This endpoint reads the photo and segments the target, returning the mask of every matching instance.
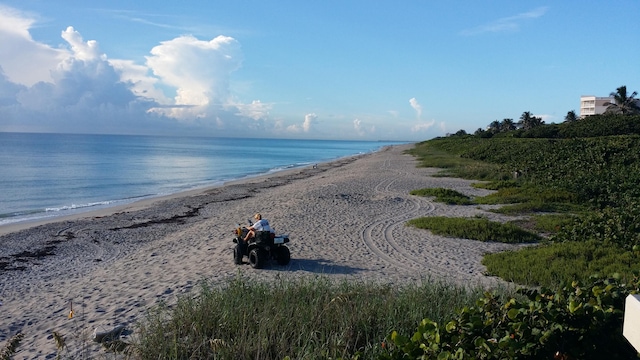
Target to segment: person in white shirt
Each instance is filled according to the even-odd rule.
[[[263,219],[260,213],[256,213],[253,218],[257,221],[247,228],[248,232],[245,238],[244,237],[244,242],[248,242],[251,238],[255,237],[255,233],[258,231],[266,231],[273,232],[272,228],[271,228],[267,219]]]

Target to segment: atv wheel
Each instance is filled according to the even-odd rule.
[[[285,246],[281,246],[277,248],[277,254],[276,252],[277,259],[277,263],[280,265],[284,265],[282,266],[289,264],[290,260],[290,250]]]
[[[242,251],[241,246],[242,245],[238,244],[234,247],[234,254],[233,252],[234,259],[234,263],[237,265],[242,264],[243,255]]]
[[[260,249],[256,248],[255,248],[250,251],[249,256],[249,262],[252,267],[256,269],[262,268],[264,264],[265,259],[265,255],[264,254]]]

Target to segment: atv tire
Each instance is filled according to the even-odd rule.
[[[234,248],[233,253],[234,259],[234,263],[237,265],[242,264],[243,256],[243,254],[240,243],[239,245],[238,243]]]
[[[290,261],[290,250],[285,246],[281,246],[277,248],[276,259],[278,264],[284,266],[284,265],[288,265]]]
[[[252,268],[259,269],[263,267],[266,259],[264,252],[257,248],[253,248],[249,253],[249,264],[250,264]]]

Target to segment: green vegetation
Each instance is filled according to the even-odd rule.
[[[537,290],[520,290],[525,299],[512,298],[503,302],[488,293],[473,306],[465,307],[447,323],[424,319],[412,336],[406,336],[404,332],[392,332],[388,339],[388,351],[381,359],[393,360],[436,359],[576,359],[588,360],[636,358],[636,352],[622,335],[623,309],[626,296],[640,291],[640,285],[637,278],[626,284],[614,278],[594,278],[584,285],[574,282],[562,286],[556,291],[544,288]]]
[[[543,125],[526,112],[521,119],[529,122],[530,126],[513,127],[510,119],[492,123],[487,131],[478,130],[473,137],[463,133],[422,143],[409,152],[421,158],[423,166],[432,166],[430,155],[437,152],[441,162],[446,162],[445,153],[465,161],[448,161],[460,165],[447,168],[445,175],[486,181],[475,186],[497,191],[489,196],[470,199],[474,204],[506,204],[499,211],[506,214],[529,215],[512,223],[550,236],[539,244],[518,250],[486,255],[483,262],[490,274],[527,286],[541,286],[540,290],[521,290],[528,298],[525,302],[513,299],[501,304],[488,294],[473,307],[465,307],[447,324],[424,318],[411,338],[394,331],[387,339],[391,345],[385,359],[416,359],[422,357],[444,359],[500,358],[621,359],[633,358],[637,355],[621,334],[624,297],[640,292],[637,274],[640,270],[640,191],[636,184],[640,182],[640,110],[631,101],[636,93],[626,97],[626,88],[619,88],[614,105],[610,103],[610,114],[579,120],[570,112],[564,124]],[[476,168],[495,169],[494,176],[473,177],[463,167],[466,161]],[[425,228],[440,227],[442,219],[426,223],[421,217],[409,223],[423,223]],[[464,235],[451,231],[452,236],[471,238],[481,237],[477,233],[466,231]],[[457,227],[465,227],[475,219],[461,219]],[[498,238],[493,234],[482,234],[486,238]],[[423,189],[415,194],[429,193]]]
[[[418,145],[410,152],[422,159],[435,151],[442,159],[447,151],[450,157],[469,159],[477,169],[486,163],[488,168],[499,169],[493,180],[475,186],[497,190],[492,195],[470,199],[475,204],[508,204],[497,211],[506,214],[531,215],[530,220],[518,222],[528,229],[551,235],[546,252],[565,251],[559,247],[582,247],[581,253],[590,254],[592,245],[587,241],[597,241],[600,248],[607,247],[602,254],[631,250],[640,245],[640,188],[636,184],[640,183],[640,135],[626,135],[585,138],[551,139],[504,137],[455,136],[435,139]],[[640,260],[632,257],[628,266],[613,266],[609,261],[615,262],[615,256],[606,256],[600,261],[590,261],[590,266],[586,269],[578,257],[555,257],[566,264],[554,266],[554,271],[567,270],[549,276],[550,267],[543,266],[524,268],[517,252],[490,256],[484,261],[489,273],[527,285],[554,286],[558,281],[576,278],[575,269],[585,269],[594,273],[606,273],[614,268],[628,278]],[[566,132],[586,122],[592,122],[592,118],[561,124]],[[451,166],[446,173],[456,176],[464,176],[469,173]],[[624,121],[640,124],[640,116],[625,116]],[[515,280],[510,273],[527,273],[526,277]],[[598,122],[613,117],[602,117],[594,120]],[[555,220],[548,224],[549,216],[556,216]],[[581,280],[592,273],[582,273]],[[565,242],[576,242],[569,245],[559,245]],[[490,239],[496,235],[484,235]]]
[[[454,190],[447,189],[441,188],[426,188],[424,189],[414,190],[410,192],[411,195],[424,196],[431,196],[435,197],[437,201],[445,203],[452,205],[467,205],[472,204],[471,198]]]
[[[458,309],[474,302],[482,293],[482,289],[468,289],[426,280],[422,285],[405,286],[382,285],[348,282],[332,282],[325,278],[294,281],[278,281],[274,283],[252,282],[238,277],[224,288],[203,287],[198,298],[181,298],[176,306],[159,310],[142,323],[139,334],[140,343],[135,345],[139,357],[147,359],[187,359],[191,358],[248,359],[325,359],[350,358],[358,354],[363,359],[371,359],[383,355],[382,341],[394,328],[408,333],[425,316],[441,321],[448,321]],[[502,298],[507,298],[509,294],[503,293]]]
[[[418,228],[431,230],[434,234],[446,236],[470,239],[482,241],[489,241],[509,243],[528,243],[537,242],[542,238],[536,234],[529,232],[509,223],[503,224],[480,218],[471,219],[444,217],[422,217],[408,221],[408,225],[414,226]]]
[[[566,281],[587,281],[590,276],[594,274],[610,275],[615,274],[628,278],[640,270],[640,258],[638,253],[630,250],[625,250],[615,245],[603,246],[601,242],[592,240],[583,242],[577,242],[573,241],[529,247],[520,250],[489,254],[484,257],[483,263],[492,273],[506,280],[522,284],[539,285],[554,287]]]

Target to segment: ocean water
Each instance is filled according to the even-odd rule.
[[[396,142],[254,139],[103,135],[0,133],[0,226],[13,223],[55,217],[133,202],[137,200],[220,184],[229,181],[375,151],[387,145],[400,144]]]

